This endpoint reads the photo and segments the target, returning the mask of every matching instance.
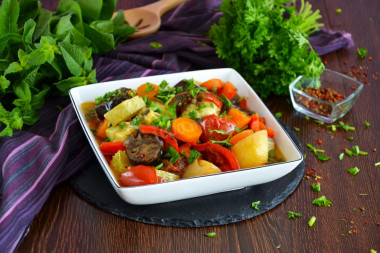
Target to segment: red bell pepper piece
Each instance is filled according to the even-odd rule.
[[[224,95],[230,100],[236,95],[237,91],[236,87],[230,82],[228,81],[224,83],[223,88],[219,90],[218,95],[219,97],[223,97],[221,96]]]
[[[142,133],[148,134],[152,134],[158,136],[162,138],[164,142],[165,148],[167,148],[170,146],[172,146],[177,152],[179,151],[178,147],[178,143],[176,139],[173,137],[172,133],[169,132],[165,130],[155,126],[140,125],[139,128],[140,129]]]
[[[100,145],[100,151],[104,154],[114,154],[118,152],[120,150],[124,150],[123,142],[102,142]]]
[[[259,131],[260,129],[260,123],[258,113],[255,113],[257,114],[253,114],[252,117],[251,115],[252,119],[249,125],[250,129],[252,129],[254,131]]]
[[[214,104],[219,108],[221,108],[223,107],[223,103],[218,97],[211,93],[207,92],[201,92],[203,91],[199,92],[198,97],[204,100],[205,101],[210,102]]]
[[[158,181],[155,168],[150,166],[139,165],[131,168],[126,171],[126,172],[122,173],[119,181],[121,186],[129,187],[130,186],[135,186],[158,183]]]
[[[240,168],[239,164],[236,157],[233,153],[233,152],[224,147],[220,145],[209,142],[205,142],[207,143],[197,144],[192,144],[192,145],[196,150],[200,152],[211,153],[211,157],[207,157],[212,159],[206,159],[213,163],[217,166],[223,171],[239,170]]]

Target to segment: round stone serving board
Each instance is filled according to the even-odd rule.
[[[144,223],[166,226],[181,227],[204,227],[209,226],[222,225],[246,220],[263,213],[273,208],[282,202],[297,188],[304,174],[305,163],[303,162],[290,173],[274,181],[264,184],[247,187],[237,190],[200,197],[166,203],[150,205],[135,205],[129,204],[122,200],[114,190],[94,156],[94,161],[89,167],[73,176],[69,182],[71,187],[85,200],[106,211],[121,217]],[[282,125],[299,149],[302,150],[302,146],[295,133],[287,126],[281,122]],[[259,210],[256,210],[250,206],[254,201],[261,201],[258,206]]]

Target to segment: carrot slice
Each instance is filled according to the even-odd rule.
[[[156,100],[155,94],[156,95],[158,94],[159,86],[155,84],[147,82],[147,83],[140,85],[137,89],[137,95],[143,97],[147,97],[151,100]]]
[[[224,83],[222,80],[218,79],[214,78],[216,79],[211,79],[202,83],[203,84],[200,84],[201,87],[205,87],[208,91],[213,91],[215,88],[217,91],[219,90],[223,87]]]
[[[108,126],[109,122],[106,118],[105,118],[103,122],[101,122],[101,123],[96,133],[96,134],[99,138],[104,139],[106,138],[106,130]]]
[[[202,134],[202,130],[199,124],[195,121],[191,119],[183,117],[179,117],[172,122],[172,128],[171,130],[173,134],[174,134],[176,139],[186,142],[197,142]]]
[[[254,133],[253,131],[254,130],[249,129],[245,130],[235,135],[229,139],[229,141],[231,145],[235,145],[237,143],[241,140]]]
[[[251,119],[252,118],[245,113],[240,110],[239,110],[235,108],[232,108],[228,111],[228,115],[232,117],[231,118],[236,124],[238,128],[242,128],[246,126],[250,123]]]
[[[221,97],[224,95],[230,100],[236,95],[237,91],[236,87],[230,82],[228,80],[224,85],[222,89],[218,91],[218,96]]]

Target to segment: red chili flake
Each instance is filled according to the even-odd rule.
[[[318,144],[322,144],[322,140],[320,138],[318,141]]]
[[[375,225],[380,226],[380,222],[379,222]]]
[[[371,61],[372,61],[372,57],[368,57],[368,60]]]
[[[365,224],[369,224],[369,222],[368,221],[364,221]]]
[[[378,150],[375,148],[373,148],[373,152],[376,152]]]
[[[326,64],[328,63],[326,59],[323,63],[325,64],[323,65],[328,65]]]
[[[355,233],[358,231],[354,230],[351,232]]]
[[[348,63],[347,59],[346,61],[345,59],[344,64],[347,65]]]

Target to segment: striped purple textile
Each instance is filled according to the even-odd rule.
[[[13,138],[5,137],[0,138],[0,162],[1,166],[0,187],[0,252],[13,252],[22,239],[35,216],[40,210],[54,187],[88,165],[90,160],[96,159],[85,137],[68,98],[52,98],[47,100],[46,104],[40,112],[41,119],[33,126],[26,130],[15,132]],[[154,34],[146,37],[128,41],[118,46],[116,50],[95,58],[94,66],[97,70],[97,79],[102,82],[112,80],[193,70],[225,67],[224,63],[218,59],[210,41],[202,36],[222,14],[214,10],[220,5],[220,0],[204,1],[190,0],[164,15],[161,30]],[[343,33],[336,33],[324,31],[313,37],[313,44],[317,45],[319,52],[323,54],[351,45],[352,41]],[[150,42],[162,43],[162,48],[155,49],[150,46]],[[64,108],[61,112],[58,107]]]

